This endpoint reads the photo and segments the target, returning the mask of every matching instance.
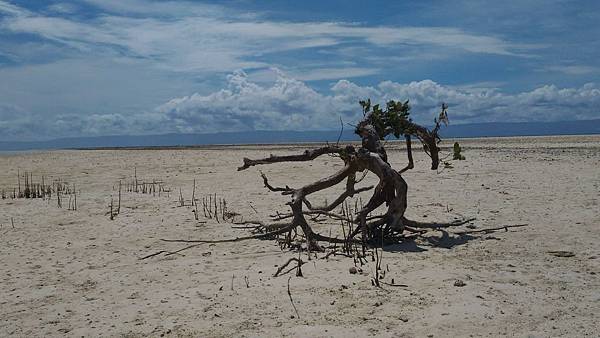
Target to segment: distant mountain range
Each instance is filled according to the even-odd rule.
[[[128,135],[62,138],[45,141],[23,142],[0,142],[0,150],[6,151],[61,149],[100,148],[125,147],[167,147],[205,145],[240,144],[265,144],[311,142],[334,142],[338,139],[340,132],[339,131],[262,131],[230,132],[203,134],[172,134],[132,136]],[[590,120],[555,122],[491,123],[483,123],[452,125],[442,128],[440,133],[443,138],[455,138],[525,136],[569,135],[600,134],[600,119]],[[344,141],[358,140],[358,136],[354,134],[352,130],[345,128],[340,139]]]

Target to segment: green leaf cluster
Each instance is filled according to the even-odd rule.
[[[411,134],[413,131],[411,130],[412,122],[409,117],[410,111],[409,101],[397,101],[391,100],[386,103],[385,109],[382,109],[379,104],[371,105],[370,99],[358,101],[363,109],[364,118],[357,130],[357,135],[360,131],[358,129],[361,125],[371,124],[374,127],[380,139],[384,139],[387,135],[391,133],[397,138],[403,135]]]

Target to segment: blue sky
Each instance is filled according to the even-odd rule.
[[[340,117],[352,123],[362,116],[357,101],[369,97],[377,103],[392,99],[411,100],[415,121],[426,123],[432,119],[441,102],[448,102],[451,123],[498,121],[550,121],[600,118],[600,1],[521,0],[517,1],[212,1],[92,0],[70,1],[0,0],[0,140],[42,140],[56,137],[215,131],[337,129]]]

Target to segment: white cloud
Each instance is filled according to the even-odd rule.
[[[273,129],[335,129],[341,115],[346,122],[357,121],[361,116],[358,100],[370,97],[373,102],[384,103],[389,100],[411,100],[413,119],[422,123],[430,123],[442,102],[449,103],[451,121],[458,122],[514,121],[549,121],[598,118],[600,103],[600,87],[590,83],[579,88],[558,88],[554,86],[543,86],[531,91],[514,94],[499,93],[496,88],[460,87],[444,86],[430,80],[425,80],[403,84],[390,81],[383,81],[374,87],[358,85],[347,80],[341,80],[331,87],[331,95],[324,95],[313,90],[304,83],[281,74],[274,84],[268,87],[251,82],[243,72],[238,72],[229,77],[229,88],[207,95],[194,95],[173,99],[157,109],[166,119],[175,123],[178,129],[199,132],[216,130]]]
[[[128,0],[83,0],[87,3],[112,13],[116,14],[154,16],[160,17],[177,16],[225,16],[227,12],[221,7],[216,5],[188,2],[190,1],[160,1]]]
[[[200,95],[196,94],[172,100],[159,107],[158,111],[164,115],[168,120],[174,122],[177,130],[194,131],[218,130],[223,131],[269,129],[323,129],[332,118],[337,118],[338,109],[332,106],[328,97],[317,92],[300,81],[280,75],[273,85],[269,87],[264,87],[249,81],[247,75],[243,71],[238,71],[228,77],[228,88],[208,95]]]
[[[413,27],[371,26],[334,22],[288,22],[264,20],[257,15],[236,12],[220,6],[188,2],[128,0],[86,0],[112,14],[77,22],[76,17],[57,17],[34,13],[0,0],[0,11],[8,14],[0,20],[0,27],[8,32],[36,34],[44,38],[70,47],[79,52],[108,55],[124,55],[135,58],[142,58],[157,67],[178,71],[213,71],[228,72],[241,68],[269,67],[264,55],[309,48],[336,48],[350,41],[392,50],[402,45],[403,54],[410,53],[411,48],[426,46],[456,50],[464,52],[504,55],[518,55],[522,50],[531,48],[505,41],[498,37],[470,33],[457,28],[447,27]],[[64,8],[59,4],[54,8]]]
[[[75,5],[71,3],[56,3],[49,6],[48,5],[48,10],[52,12],[63,14],[73,14],[77,12],[79,8]]]
[[[531,91],[514,94],[505,94],[497,90],[470,86],[459,87],[445,86],[430,80],[401,83],[384,81],[375,86],[361,86],[347,80],[340,80],[332,86],[329,94],[320,93],[301,81],[289,77],[277,70],[277,80],[270,85],[261,85],[251,81],[244,72],[238,71],[228,76],[226,88],[205,95],[195,94],[172,99],[151,111],[139,113],[96,113],[91,115],[71,114],[62,114],[49,118],[26,112],[22,107],[0,106],[0,126],[8,131],[1,139],[9,140],[66,136],[129,134],[151,134],[175,132],[209,132],[255,130],[332,130],[338,127],[340,116],[345,122],[352,123],[361,119],[362,113],[357,103],[359,99],[371,98],[372,102],[384,104],[388,100],[410,100],[413,109],[411,115],[417,122],[430,124],[442,101],[449,104],[450,123],[503,121],[552,121],[600,118],[600,87],[592,83],[576,88],[561,88],[551,85],[542,86]],[[40,127],[39,123],[42,119],[46,122]]]
[[[0,65],[0,116],[1,138],[44,138],[64,136],[269,129],[337,129],[340,115],[349,123],[361,117],[357,100],[369,97],[381,104],[390,99],[412,99],[414,119],[429,123],[442,101],[450,104],[450,117],[454,122],[548,120],[598,118],[598,86],[593,84],[575,88],[542,87],[518,94],[503,94],[494,83],[457,86],[447,86],[428,80],[405,83],[387,81],[364,87],[349,80],[354,78],[414,69],[415,65],[439,66],[445,60],[463,62],[478,54],[489,56],[523,56],[541,46],[510,42],[500,35],[473,32],[470,28],[436,27],[377,26],[344,22],[294,22],[270,20],[256,13],[242,13],[223,6],[202,4],[194,1],[84,0],[87,4],[101,9],[96,16],[78,15],[84,5],[70,6],[66,2],[48,6],[39,13],[0,0],[0,31],[11,38],[0,41],[0,56],[7,61]],[[543,70],[583,77],[599,72],[595,67],[567,65]],[[303,81],[338,80],[328,91],[317,91]],[[226,88],[215,82],[236,69],[247,69],[251,77],[239,72],[229,76]],[[285,70],[288,75],[280,73],[268,71],[273,65]],[[45,128],[35,127],[37,121],[45,121]],[[20,39],[29,34],[36,35],[34,39]],[[269,81],[258,81],[261,76]]]
[[[543,69],[538,70],[540,71],[544,71],[559,72],[564,74],[576,76],[583,75],[596,74],[600,73],[600,67],[589,66],[583,65],[561,65],[559,66],[549,66]]]
[[[350,67],[346,67],[342,68],[318,68],[310,69],[303,71],[296,71],[290,72],[290,76],[296,79],[303,81],[328,80],[333,79],[348,78],[361,77],[375,74],[379,73],[380,70],[376,68]]]
[[[0,1],[0,13],[4,12],[4,13],[9,15],[18,16],[24,15],[28,12],[21,8],[4,1]]]

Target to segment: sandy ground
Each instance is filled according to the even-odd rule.
[[[197,222],[190,206],[179,207],[179,188],[189,205],[195,178],[197,199],[212,193],[226,199],[230,210],[244,215],[245,219],[268,220],[270,214],[287,211],[288,197],[269,192],[263,186],[258,171],[263,170],[275,185],[299,186],[331,174],[342,165],[338,159],[325,156],[311,163],[278,164],[236,172],[243,157],[257,158],[272,154],[299,153],[308,146],[255,146],[178,150],[60,151],[0,154],[0,189],[11,191],[17,184],[17,171],[33,171],[34,181],[62,179],[78,189],[78,211],[58,207],[55,195],[51,200],[0,199],[0,336],[117,336],[132,337],[159,336],[326,336],[343,337],[358,336],[433,337],[468,336],[597,337],[600,333],[600,136],[460,140],[467,161],[452,161],[454,168],[437,173],[430,170],[427,156],[418,151],[416,168],[403,175],[410,186],[408,218],[435,223],[473,217],[476,229],[526,223],[530,226],[503,231],[459,236],[452,233],[470,229],[465,226],[427,233],[415,241],[384,247],[382,265],[387,271],[384,281],[404,284],[408,287],[373,287],[371,281],[375,263],[370,261],[361,268],[365,273],[349,274],[353,259],[334,255],[325,260],[320,252],[303,266],[304,277],[272,277],[279,266],[298,253],[280,248],[273,240],[252,240],[234,243],[202,245],[173,256],[158,255],[142,261],[138,258],[160,250],[176,250],[186,244],[161,242],[160,238],[219,239],[248,235],[248,231],[201,216]],[[139,180],[164,182],[171,190],[169,196],[123,192],[121,211],[112,221],[107,214],[111,198],[116,198],[118,182],[131,182],[135,166]],[[405,165],[405,155],[398,144],[388,144],[391,162],[397,169]],[[338,232],[339,223],[313,225],[324,234]],[[333,199],[340,188],[312,197],[314,203]],[[549,251],[571,251],[575,256],[559,258]],[[287,294],[288,283],[299,317],[295,313]],[[371,174],[362,185],[376,182]],[[458,279],[466,285],[454,286]]]

